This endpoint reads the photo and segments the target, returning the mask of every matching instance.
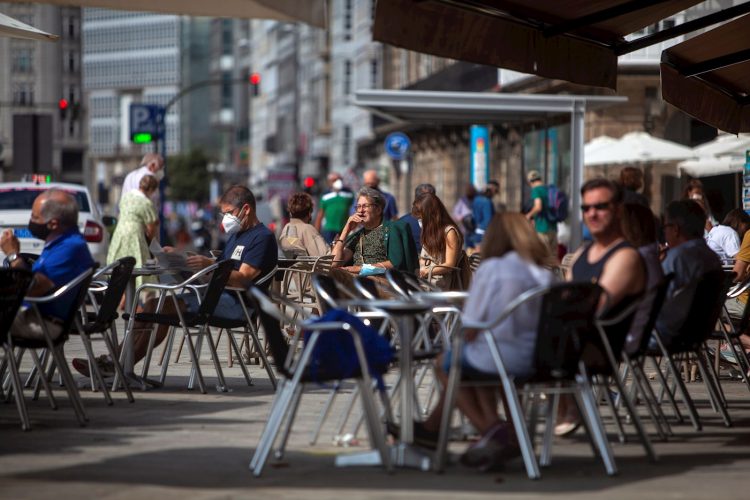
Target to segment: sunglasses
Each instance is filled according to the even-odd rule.
[[[599,211],[608,209],[611,205],[611,201],[609,202],[605,202],[593,204],[582,204],[580,208],[582,213],[585,213],[592,209]]]

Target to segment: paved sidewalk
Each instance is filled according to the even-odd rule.
[[[528,481],[520,460],[510,463],[503,473],[482,474],[453,463],[444,475],[401,469],[390,475],[377,468],[334,469],[333,456],[346,449],[332,445],[333,428],[346,398],[339,399],[316,447],[308,444],[309,435],[328,392],[316,387],[305,394],[284,461],[269,463],[262,478],[255,479],[247,467],[274,396],[264,371],[256,366],[250,367],[256,385],[247,388],[237,366],[225,370],[232,392],[222,394],[213,390],[205,395],[185,389],[188,367],[186,352],[179,363],[171,366],[166,388],[135,393],[136,403],[129,404],[122,393],[115,393],[115,405],[107,408],[100,394],[83,390],[84,403],[90,418],[89,426],[79,427],[62,391],[57,392],[61,408],[54,413],[45,401],[27,401],[33,427],[31,432],[21,432],[13,404],[0,404],[0,499],[73,497],[107,499],[236,498],[268,495],[274,498],[475,498],[501,495],[508,498],[558,497],[643,499],[694,498],[747,499],[750,464],[750,395],[742,383],[728,381],[725,385],[735,426],[727,430],[707,404],[701,384],[688,385],[698,399],[705,430],[696,434],[689,425],[674,426],[676,435],[667,443],[655,442],[659,463],[648,463],[638,443],[613,444],[620,475],[607,478],[600,461],[591,457],[591,449],[581,435],[555,443],[552,467],[542,470],[542,480]],[[202,364],[210,388],[216,382],[207,356]],[[459,453],[466,443],[456,443],[452,451]],[[68,356],[77,355],[77,345],[72,343]],[[366,449],[366,442],[349,450]]]

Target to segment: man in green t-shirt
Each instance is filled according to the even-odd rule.
[[[345,189],[341,176],[337,173],[331,173],[328,177],[328,182],[331,187],[331,191],[323,195],[320,199],[318,210],[315,221],[315,226],[328,244],[332,243],[338,233],[340,233],[347,221],[349,216],[349,211],[354,197],[352,192]]]
[[[549,249],[552,255],[557,257],[557,223],[549,220],[546,215],[548,204],[548,189],[542,182],[540,172],[533,170],[528,173],[527,178],[529,184],[531,188],[531,199],[533,204],[531,210],[525,215],[529,221],[533,221],[536,232]]]

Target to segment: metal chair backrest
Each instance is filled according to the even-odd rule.
[[[469,259],[469,265],[472,272],[476,271],[480,264],[482,259],[480,254],[478,253],[474,253],[468,257]]]
[[[66,341],[76,316],[84,304],[87,296],[90,283],[91,283],[96,266],[95,266],[81,274],[59,289],[58,292],[64,288],[71,288],[78,287],[75,293],[75,299],[71,305],[69,312],[63,323],[62,327],[61,334],[56,341],[57,344]],[[71,290],[64,293],[73,293]]]
[[[354,285],[356,289],[364,299],[374,300],[379,298],[379,293],[377,285],[374,281],[364,276],[357,276],[354,280]]]
[[[6,343],[8,333],[15,318],[17,313],[20,308],[27,290],[31,283],[33,275],[30,271],[23,269],[13,269],[5,268],[0,270],[0,344]]]
[[[288,377],[291,376],[285,363],[289,354],[289,346],[288,346],[281,329],[281,314],[276,304],[270,299],[265,291],[253,285],[248,296],[252,303],[265,333],[265,337],[274,360],[277,371]]]
[[[659,314],[665,301],[669,286],[674,277],[674,272],[662,278],[658,285],[643,300],[651,300],[649,314],[635,350],[627,353],[633,357],[637,357],[647,352],[650,339]]]
[[[230,258],[217,263],[217,268],[213,271],[201,303],[196,315],[196,321],[201,324],[207,322],[215,309],[233,268],[233,262]]]
[[[693,299],[687,316],[675,339],[677,347],[693,351],[709,337],[720,315],[729,284],[722,269],[706,272],[695,285]]]
[[[115,265],[112,270],[106,291],[103,297],[96,317],[94,323],[103,326],[109,326],[110,323],[117,318],[117,309],[131,277],[136,261],[134,257],[128,256],[117,260]]]
[[[579,365],[585,338],[595,332],[595,320],[600,298],[603,291],[600,286],[592,283],[562,283],[551,286],[543,296],[540,310],[535,351],[536,379],[570,380],[579,372]]]
[[[318,302],[321,308],[320,315],[324,314],[328,311],[337,307],[337,303],[343,299],[336,284],[335,279],[327,275],[316,274],[312,275],[311,281],[314,292],[318,299]]]
[[[409,298],[412,293],[419,292],[422,290],[408,282],[403,272],[396,269],[388,269],[385,274],[388,282],[395,291],[404,298]]]

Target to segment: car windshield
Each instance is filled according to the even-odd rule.
[[[25,188],[0,188],[0,210],[31,210],[34,201],[41,192],[46,190],[46,188]],[[64,190],[75,198],[80,212],[89,212],[91,211],[86,194],[80,191]]]

